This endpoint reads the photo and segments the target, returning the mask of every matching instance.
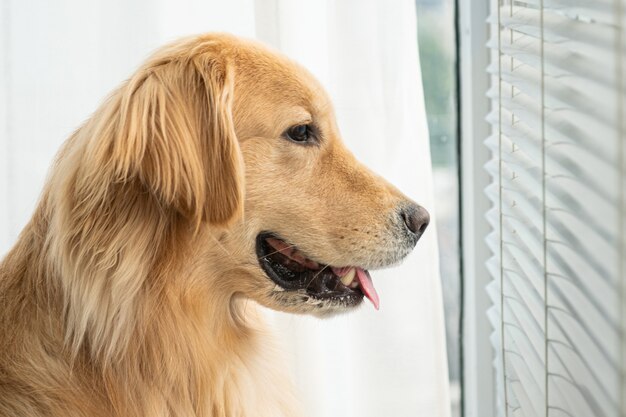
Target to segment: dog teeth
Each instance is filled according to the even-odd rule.
[[[345,275],[341,277],[341,282],[346,286],[352,286],[356,271],[354,268],[350,268],[350,269]]]

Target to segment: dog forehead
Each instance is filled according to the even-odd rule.
[[[329,98],[318,80],[302,66],[286,57],[262,45],[251,42],[241,42],[230,57],[235,70],[235,100],[239,98],[246,101],[250,99],[266,101],[270,101],[275,105],[277,100],[289,105],[299,106],[312,113],[317,113],[325,109],[329,103]]]

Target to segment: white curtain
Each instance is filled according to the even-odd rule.
[[[342,136],[357,157],[434,213],[429,145],[418,55],[415,6],[412,0],[381,1],[377,0],[161,0],[39,1],[5,0],[0,8],[0,230],[0,255],[6,252],[31,214],[53,157],[63,140],[92,112],[107,93],[128,76],[151,51],[163,43],[182,35],[211,31],[224,31],[268,42],[307,67],[323,82],[334,100]],[[355,313],[327,320],[269,313],[288,356],[294,379],[309,417],[441,417],[449,417],[449,402],[444,328],[435,229],[433,223],[414,251],[401,267],[386,271],[374,271],[373,277],[381,296],[381,310],[376,312],[367,304]]]

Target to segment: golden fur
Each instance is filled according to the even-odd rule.
[[[182,40],[158,51],[71,136],[58,155],[36,211],[0,268],[0,416],[154,416],[299,416],[295,402],[253,302],[278,310],[325,315],[341,310],[340,305],[324,305],[278,290],[260,269],[254,250],[255,236],[262,230],[273,230],[289,238],[324,263],[375,268],[399,261],[413,246],[400,244],[391,229],[392,213],[407,198],[358,163],[342,145],[329,100],[317,82],[299,66],[261,46],[226,35],[213,34]],[[324,138],[320,146],[300,146],[280,137],[289,126],[316,121]]]

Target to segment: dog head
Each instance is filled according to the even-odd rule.
[[[378,308],[378,298],[368,271],[399,263],[413,248],[429,223],[429,213],[358,162],[342,143],[330,100],[318,82],[305,70],[293,62],[259,45],[223,35],[210,35],[180,42],[162,50],[131,80],[119,108],[118,138],[111,151],[115,156],[115,171],[121,179],[136,177],[165,210],[172,210],[188,221],[195,240],[191,263],[208,274],[220,270],[210,284],[233,295],[241,295],[273,309],[322,315],[345,310],[359,304],[366,295]]]

